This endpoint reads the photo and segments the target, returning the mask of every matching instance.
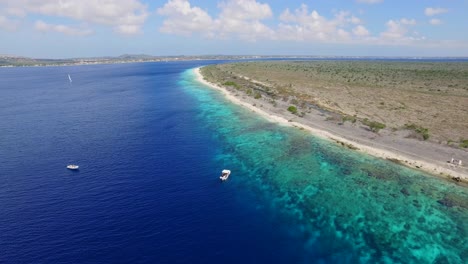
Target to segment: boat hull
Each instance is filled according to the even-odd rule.
[[[231,173],[231,171],[229,170],[224,170],[223,169],[222,174],[220,177],[221,180],[224,181],[228,179]]]
[[[79,168],[79,166],[77,165],[69,165],[68,164],[67,169],[72,170],[78,170]]]

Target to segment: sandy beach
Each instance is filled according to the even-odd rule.
[[[423,142],[389,134],[379,135],[348,125],[338,125],[324,120],[320,112],[309,114],[303,118],[293,115],[286,111],[284,106],[280,107],[269,104],[258,99],[244,95],[239,94],[239,92],[209,82],[204,79],[200,72],[200,68],[196,68],[194,71],[199,82],[219,91],[231,102],[244,107],[262,116],[268,120],[282,125],[294,127],[308,131],[316,136],[333,141],[345,147],[377,157],[393,161],[402,165],[425,171],[433,175],[452,181],[456,178],[464,184],[468,183],[468,170],[465,164],[461,166],[451,164],[447,161],[454,157],[468,163],[468,152],[460,149],[450,148],[436,144],[427,142]]]

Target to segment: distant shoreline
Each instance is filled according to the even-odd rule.
[[[329,123],[316,120],[313,122],[307,122],[303,119],[294,118],[294,120],[287,114],[279,113],[275,107],[267,106],[263,104],[259,107],[253,98],[239,95],[219,85],[206,81],[202,75],[199,68],[194,68],[194,72],[198,81],[203,84],[219,91],[230,101],[236,104],[244,107],[262,116],[272,122],[287,126],[296,127],[307,131],[316,136],[333,141],[341,145],[373,156],[391,161],[399,164],[426,172],[430,174],[444,179],[451,180],[458,177],[464,184],[468,183],[468,174],[460,171],[461,168],[445,162],[447,161],[435,161],[423,156],[425,151],[436,151],[427,143],[415,153],[406,153],[398,149],[398,144],[390,145],[379,144],[368,139],[352,133],[344,134],[342,130],[337,133]]]
[[[161,62],[199,61],[208,60],[297,60],[353,60],[357,61],[361,60],[390,61],[416,61],[451,62],[468,62],[468,57],[421,57],[399,56],[304,56],[272,55],[223,55],[177,56],[162,56],[140,55],[125,55],[114,57],[95,57],[77,58],[55,59],[45,59],[6,55],[0,55],[0,68],[7,67],[47,67],[93,65],[113,64],[136,63]]]

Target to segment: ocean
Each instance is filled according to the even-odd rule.
[[[464,263],[468,258],[468,192],[466,188],[421,172],[345,149],[295,128],[280,126],[227,101],[220,93],[197,82],[192,68],[221,61],[195,61],[52,67],[0,68],[0,263]],[[225,183],[218,180],[222,169],[230,169],[233,173]],[[67,164],[79,164],[80,171],[66,170]]]

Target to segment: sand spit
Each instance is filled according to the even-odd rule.
[[[347,125],[338,125],[327,121],[320,117],[320,112],[315,115],[309,113],[305,119],[291,114],[284,109],[267,103],[262,103],[251,97],[237,94],[236,92],[209,82],[204,79],[200,72],[200,68],[196,68],[194,71],[199,82],[205,85],[220,91],[230,101],[246,108],[262,116],[268,120],[282,125],[295,127],[309,131],[314,135],[326,139],[331,140],[345,147],[377,157],[389,160],[402,165],[422,170],[436,176],[457,182],[468,183],[468,169],[465,164],[468,163],[468,152],[458,149],[448,147],[428,142],[422,142],[412,139],[408,139],[400,136],[388,135],[380,135]],[[454,157],[465,162],[463,166],[453,165],[448,162]]]

